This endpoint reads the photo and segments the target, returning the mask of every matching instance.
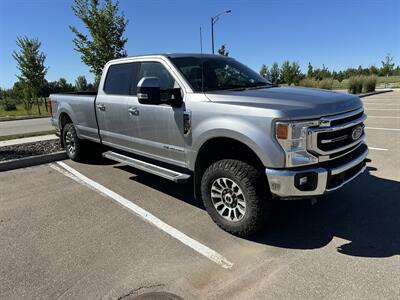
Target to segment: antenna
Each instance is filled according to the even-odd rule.
[[[203,53],[202,48],[202,29],[200,26],[200,41],[201,55]]]
[[[202,77],[201,79],[202,91],[204,94],[204,65],[203,58],[202,41],[202,29],[200,25],[200,40],[201,56],[201,72]]]

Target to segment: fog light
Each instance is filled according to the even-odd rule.
[[[294,184],[297,189],[303,191],[312,191],[316,189],[317,188],[318,178],[318,174],[315,172],[303,172],[305,173],[300,173],[295,176]]]
[[[306,176],[302,177],[299,179],[299,185],[303,185],[307,183],[308,181],[308,177]]]

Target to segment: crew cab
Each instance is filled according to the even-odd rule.
[[[262,227],[272,213],[271,200],[278,199],[314,198],[339,189],[364,171],[368,149],[365,143],[364,122],[366,118],[360,98],[354,95],[323,90],[297,87],[282,87],[273,84],[233,58],[217,55],[191,54],[160,54],[114,59],[105,65],[97,93],[54,94],[50,95],[52,114],[51,122],[59,132],[62,144],[71,160],[82,160],[93,154],[92,142],[107,146],[102,156],[176,182],[193,181],[195,197],[201,199],[211,218],[223,229],[233,234],[243,236],[251,234]]]

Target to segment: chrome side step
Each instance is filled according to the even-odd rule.
[[[111,160],[119,162],[133,167],[152,174],[157,175],[164,178],[178,183],[181,182],[187,181],[191,176],[188,174],[181,173],[162,167],[152,164],[136,159],[111,151],[103,152],[103,157],[107,158]]]

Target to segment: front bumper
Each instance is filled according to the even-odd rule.
[[[266,168],[265,170],[268,180],[270,188],[272,194],[279,197],[288,199],[293,198],[315,196],[319,196],[338,189],[358,176],[365,171],[366,167],[365,159],[368,153],[368,147],[363,144],[348,155],[329,162],[320,164],[314,167],[290,169],[274,169]]]

